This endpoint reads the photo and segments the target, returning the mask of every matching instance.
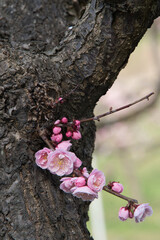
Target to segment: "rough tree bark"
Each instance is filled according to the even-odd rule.
[[[92,239],[86,227],[87,215],[89,204],[62,192],[59,188],[59,178],[52,175],[48,172],[35,167],[34,158],[34,152],[45,146],[36,129],[38,125],[50,129],[54,120],[67,116],[70,120],[93,116],[93,110],[98,99],[111,87],[119,72],[126,64],[129,56],[153,21],[160,13],[160,0],[81,0],[77,1],[61,0],[0,0],[0,75],[1,79],[0,92],[0,137],[1,141],[0,162],[0,188],[1,192],[0,203],[0,239],[30,240],[47,239],[64,239],[68,240],[77,239]],[[95,125],[91,122],[82,125],[82,138],[78,143],[74,144],[72,149],[82,161],[84,165],[91,169],[91,158],[94,147]],[[77,89],[69,96],[64,103],[53,107],[53,102],[59,97],[65,95],[78,85]]]

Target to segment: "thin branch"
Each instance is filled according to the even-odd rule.
[[[40,127],[38,130],[39,134],[42,139],[48,146],[51,150],[54,150],[54,148],[52,144],[50,142],[46,136],[46,134],[45,130],[41,130]]]
[[[135,199],[133,199],[123,195],[112,190],[107,186],[104,186],[103,189],[104,191],[109,192],[109,193],[114,195],[124,200],[128,201],[129,204],[135,204],[136,203],[137,205],[138,201]]]
[[[59,97],[59,99],[54,102],[52,106],[53,107],[54,107],[59,103],[63,103],[71,94],[75,92],[75,89],[76,91],[79,86],[80,85],[76,85],[75,88],[74,88],[68,93],[63,97]]]
[[[91,120],[95,121],[95,120],[99,121],[100,118],[107,116],[119,111],[123,110],[132,106],[144,100],[149,100],[149,96],[150,98],[154,93],[155,92],[151,92],[151,93],[140,99],[131,103],[121,107],[114,110],[111,109],[113,108],[109,109],[111,110],[105,113],[91,118],[85,119],[80,120],[81,124],[83,122],[93,121]]]

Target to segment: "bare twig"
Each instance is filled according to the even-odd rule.
[[[46,136],[46,133],[44,129],[42,130],[39,128],[38,130],[39,134],[42,139],[48,146],[51,150],[54,150],[54,148],[52,144],[50,142]]]
[[[136,203],[137,205],[138,201],[135,199],[133,199],[123,195],[112,190],[107,186],[104,186],[103,189],[104,191],[109,192],[109,193],[114,195],[124,200],[128,201],[129,204],[135,204]]]
[[[121,107],[114,110],[113,111],[111,107],[110,109],[111,110],[105,113],[91,118],[85,119],[80,120],[81,124],[82,122],[86,122],[90,121],[95,120],[99,121],[100,118],[107,116],[119,111],[123,110],[132,106],[144,100],[149,100],[149,96],[150,98],[154,93],[155,92],[151,92],[151,93],[142,98],[131,103]]]
[[[76,85],[76,87],[74,88],[62,98],[63,97],[61,97],[53,103],[52,107],[55,107],[56,105],[57,104],[63,102],[76,90],[79,86],[80,85]]]

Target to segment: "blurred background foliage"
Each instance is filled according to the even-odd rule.
[[[121,106],[125,105],[142,97],[153,91],[156,93],[151,97],[149,102],[145,101],[130,108],[104,118],[97,124],[97,130],[95,150],[96,167],[104,172],[106,177],[106,184],[110,181],[118,181],[124,185],[124,194],[137,199],[141,203],[149,203],[153,209],[153,215],[140,224],[136,224],[133,219],[122,222],[118,219],[118,211],[121,206],[125,206],[127,202],[119,199],[105,192],[102,193],[102,198],[105,227],[107,233],[105,238],[99,234],[99,238],[93,238],[96,240],[138,240],[143,239],[148,240],[152,239],[156,240],[160,240],[160,192],[159,188],[160,180],[160,90],[160,18],[158,18],[147,32],[135,50],[130,56],[128,64],[120,73],[114,84],[107,94],[100,99],[95,110],[95,115],[101,114],[108,111],[111,107],[115,109]],[[93,235],[90,222],[89,222],[89,228]],[[91,211],[95,211],[93,207]],[[97,223],[97,231],[99,231]],[[94,221],[92,216],[91,221]]]

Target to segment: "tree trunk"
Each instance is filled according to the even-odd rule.
[[[0,75],[1,79],[0,92],[0,137],[1,141],[0,162],[0,188],[1,192],[0,207],[0,239],[30,240],[47,239],[83,240],[92,239],[86,227],[87,215],[89,203],[83,201],[63,192],[59,188],[59,178],[35,166],[34,153],[40,149],[46,146],[38,134],[37,127],[44,128],[50,130],[54,121],[64,116],[68,117],[70,120],[93,116],[93,111],[97,101],[111,87],[119,72],[126,64],[129,56],[153,21],[160,13],[160,0],[138,0],[134,1],[126,0],[77,0],[72,1],[66,0],[34,0],[30,1],[20,0],[1,0],[0,5]],[[83,124],[81,128],[82,136],[81,140],[73,144],[72,150],[83,161],[83,165],[90,169],[95,135],[95,126],[93,122]],[[64,104],[53,105],[59,97],[64,97]]]

